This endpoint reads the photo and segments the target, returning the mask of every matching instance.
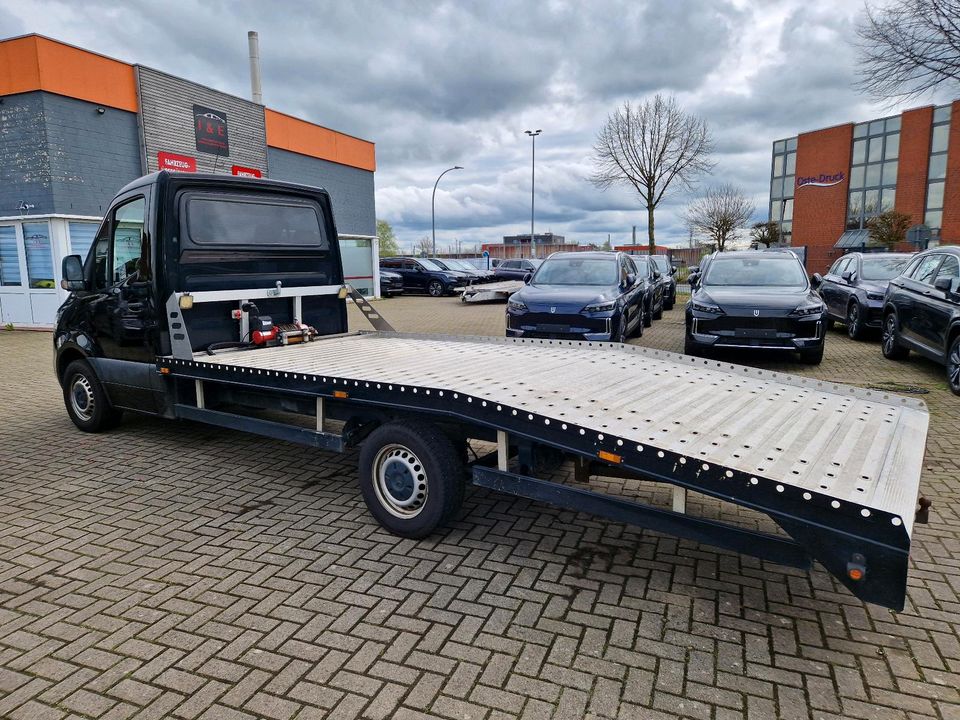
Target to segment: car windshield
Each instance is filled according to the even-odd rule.
[[[443,270],[451,270],[455,269],[450,260],[442,259],[430,258],[429,261]]]
[[[634,256],[632,259],[637,268],[639,275],[648,275],[648,265],[649,261],[647,257],[641,257]]]
[[[451,262],[455,268],[470,272],[474,272],[478,269],[466,261],[462,260],[452,260]]]
[[[889,280],[900,275],[910,258],[910,256],[904,255],[892,256],[864,257],[862,260],[862,278],[866,280]]]
[[[758,286],[781,287],[804,287],[808,283],[802,267],[794,256],[764,257],[750,257],[718,257],[710,263],[703,284],[707,286]]]
[[[427,270],[438,271],[442,272],[446,270],[435,262],[429,259],[425,258],[421,258],[417,260],[423,268]]]
[[[548,259],[541,264],[534,277],[533,282],[540,285],[587,285],[608,286],[616,284],[617,278],[617,261],[613,258],[587,258],[566,257]]]

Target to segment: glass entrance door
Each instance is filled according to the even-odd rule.
[[[50,324],[55,316],[59,301],[56,289],[56,279],[50,222],[46,221],[21,223],[26,270],[26,284],[30,302],[31,316],[31,323],[35,325]]]
[[[32,316],[29,299],[25,286],[26,269],[21,246],[19,224],[0,224],[0,323],[4,324],[32,324]]]

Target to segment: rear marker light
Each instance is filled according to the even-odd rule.
[[[598,458],[607,462],[618,464],[622,463],[622,456],[617,454],[606,451],[598,451]]]
[[[344,391],[337,390],[332,394],[336,398],[343,399],[348,398],[348,393]]]
[[[854,581],[860,581],[865,577],[866,571],[866,564],[865,557],[859,553],[854,553],[847,565],[847,574],[850,579]]]
[[[166,367],[161,367],[159,371],[161,375],[167,375],[171,373],[170,368]]]

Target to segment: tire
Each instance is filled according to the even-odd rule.
[[[890,360],[901,360],[906,359],[909,355],[909,349],[902,347],[899,342],[898,324],[896,314],[890,311],[884,318],[881,343],[881,350],[884,357]]]
[[[122,410],[112,407],[103,387],[89,363],[84,360],[75,360],[68,365],[63,376],[63,398],[68,415],[77,428],[85,432],[97,433],[116,427],[122,419]]]
[[[854,299],[849,305],[845,322],[848,336],[853,340],[859,340],[864,337],[863,316],[863,311],[858,302]]]
[[[380,525],[394,534],[409,538],[424,538],[454,517],[462,505],[465,482],[465,466],[454,444],[442,430],[428,423],[394,421],[377,428],[363,442],[359,462],[360,489],[368,509]]]
[[[662,296],[661,300],[657,310],[653,313],[652,318],[654,320],[658,320],[662,319],[664,307],[663,303],[664,303]]]
[[[960,396],[960,336],[955,337],[950,345],[947,355],[946,370],[948,383],[953,394]]]
[[[696,357],[702,356],[703,352],[698,345],[691,340],[689,336],[685,336],[684,345],[684,354]]]
[[[428,294],[432,297],[441,297],[445,295],[447,291],[445,286],[440,280],[433,280],[428,283],[427,290]]]
[[[663,308],[666,312],[672,310],[675,304],[675,299],[673,299],[665,301]]]
[[[821,343],[817,348],[801,350],[799,354],[801,362],[810,365],[817,365],[821,364],[824,355],[825,343]]]
[[[653,319],[652,306],[652,297],[649,303],[645,307],[643,311],[642,319],[642,323],[643,327],[651,327]]]
[[[625,313],[621,313],[620,319],[618,323],[618,328],[614,339],[612,339],[613,342],[626,343],[628,340],[630,335],[628,331],[628,320]]]
[[[835,325],[835,321],[831,318],[827,317],[824,321],[825,330],[829,331],[833,329]]]

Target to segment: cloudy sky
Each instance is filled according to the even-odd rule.
[[[657,92],[674,93],[687,110],[704,116],[715,138],[715,171],[700,184],[736,183],[755,199],[758,219],[765,219],[771,141],[803,131],[893,113],[898,105],[878,105],[856,93],[853,31],[864,9],[861,0],[669,0],[502,2],[226,2],[71,2],[0,0],[0,37],[37,32],[131,62],[137,62],[243,96],[249,96],[246,30],[259,30],[266,105],[377,143],[377,216],[390,222],[405,246],[430,233],[430,200],[434,180],[447,166],[466,166],[442,178],[436,201],[438,246],[458,240],[466,247],[530,229],[530,140],[522,131],[538,128],[536,179],[536,226],[582,242],[627,241],[635,224],[639,239],[646,236],[645,210],[627,190],[596,191],[588,182],[592,141],[610,111],[625,100],[638,100]],[[680,213],[691,196],[676,193],[658,209],[657,238],[663,244],[687,243]]]

